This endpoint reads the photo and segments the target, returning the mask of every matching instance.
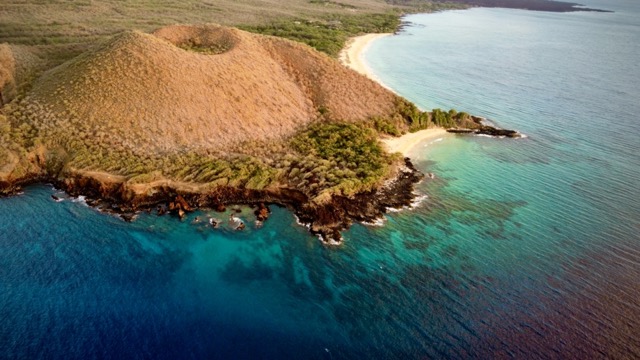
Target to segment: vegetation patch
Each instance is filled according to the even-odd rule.
[[[256,33],[281,37],[304,43],[331,56],[337,57],[349,37],[367,33],[386,33],[395,32],[400,24],[399,13],[393,11],[385,13],[360,15],[333,14],[319,20],[311,19],[298,19],[278,21],[267,25],[249,26],[239,26],[244,30]]]
[[[302,181],[299,186],[311,188],[312,184],[317,184],[319,188],[317,192],[319,194],[326,189],[325,195],[333,193],[349,196],[361,191],[371,190],[382,182],[390,170],[390,166],[398,158],[385,152],[378,140],[378,135],[374,130],[361,125],[344,123],[319,123],[311,126],[305,131],[294,137],[291,143],[292,147],[308,161],[318,166],[305,172]],[[300,169],[294,166],[290,171],[289,175],[299,175]]]
[[[232,48],[232,44],[209,44],[205,45],[192,42],[186,42],[177,46],[184,50],[191,51],[199,53],[206,55],[215,55],[224,53],[228,51]]]
[[[399,115],[408,125],[410,133],[436,126],[447,129],[460,127],[465,128],[473,128],[477,126],[473,121],[468,113],[464,112],[459,112],[455,109],[451,109],[447,111],[438,108],[434,109],[430,112],[421,111],[416,105],[403,98],[398,98],[396,102],[396,110]],[[376,127],[386,129],[388,125],[384,122],[376,123]],[[389,131],[384,132],[393,135],[393,128],[389,126]]]

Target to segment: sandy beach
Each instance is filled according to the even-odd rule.
[[[339,57],[340,62],[344,65],[362,74],[375,81],[378,81],[364,62],[361,57],[362,54],[367,48],[373,40],[392,35],[391,33],[371,33],[349,39],[344,49],[340,52]]]
[[[389,152],[399,152],[406,156],[407,156],[420,144],[429,140],[434,140],[452,135],[442,128],[432,128],[423,130],[412,133],[408,133],[400,137],[383,139],[382,141]]]
[[[373,33],[351,38],[339,55],[339,59],[342,64],[360,73],[377,82],[379,81],[364,62],[361,57],[363,52],[365,51],[372,41],[383,37],[393,35],[388,33]],[[452,136],[445,129],[439,128],[430,128],[413,133],[409,133],[397,138],[390,138],[382,140],[389,152],[399,152],[406,156],[419,144],[428,140],[434,140],[441,137]]]

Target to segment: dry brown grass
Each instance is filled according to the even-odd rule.
[[[6,44],[0,44],[0,106],[2,106],[14,98],[16,94],[16,83],[15,79],[16,73],[16,62],[11,48]]]
[[[388,11],[391,7],[382,0],[342,0],[331,3],[319,3],[306,0],[219,0],[213,1],[191,0],[114,0],[92,1],[51,0],[47,1],[29,0],[5,0],[0,3],[0,43],[7,42],[15,44],[42,45],[68,43],[85,43],[126,30],[150,31],[156,28],[177,23],[217,23],[225,25],[259,25],[286,18],[302,17],[309,18],[319,18],[328,14],[347,13],[362,14]]]
[[[233,29],[175,26],[156,32],[155,36],[144,33],[168,24],[181,23],[209,23],[257,25],[304,18],[312,25],[316,19],[325,21],[333,15],[354,16],[387,12],[392,8],[382,0],[348,0],[322,3],[305,0],[265,1],[229,1],[204,2],[192,0],[54,1],[15,0],[0,3],[0,41],[12,44],[0,47],[0,82],[4,94],[17,95],[17,100],[1,109],[7,117],[0,125],[0,178],[14,178],[44,170],[54,176],[60,172],[85,171],[118,175],[132,183],[155,181],[180,181],[261,188],[275,184],[301,186],[315,195],[324,187],[337,186],[355,176],[341,170],[324,181],[326,185],[290,175],[293,170],[318,172],[328,165],[318,159],[302,159],[290,148],[289,139],[310,124],[322,119],[361,122],[372,117],[385,118],[394,112],[395,96],[369,80],[344,68],[325,55],[314,52],[309,47],[275,38],[262,37]]]
[[[274,37],[266,37],[263,41],[271,56],[284,67],[288,75],[292,77],[308,98],[312,100],[316,109],[323,113],[326,118],[339,121],[355,121],[367,119],[376,116],[390,116],[394,111],[394,103],[396,96],[385,88],[363,76],[338,64],[335,60],[323,54],[311,50],[308,46]]]
[[[355,121],[375,116],[388,116],[393,112],[395,95],[364,77],[339,65],[336,61],[305,46],[282,39],[255,35],[238,30],[210,25],[193,27],[174,26],[157,31],[155,36],[138,32],[129,32],[118,35],[95,50],[79,57],[47,73],[35,83],[33,90],[25,100],[29,120],[47,139],[54,135],[57,140],[76,135],[60,129],[82,129],[82,133],[91,137],[93,143],[109,149],[151,154],[175,152],[180,149],[238,150],[237,145],[246,141],[281,140],[293,135],[296,131],[318,118],[320,108],[329,119]],[[209,55],[184,50],[176,46],[189,41],[208,46],[224,43],[229,50],[221,54]]]

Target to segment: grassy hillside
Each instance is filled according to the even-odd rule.
[[[342,0],[337,2],[300,0],[253,0],[233,1],[229,0],[213,1],[187,0],[134,0],[73,1],[65,0],[39,1],[32,0],[5,0],[0,5],[0,41],[15,44],[39,45],[88,42],[126,30],[136,29],[146,31],[177,23],[216,23],[224,25],[234,25],[243,24],[252,25],[265,24],[271,21],[302,16],[320,18],[327,15],[347,12],[367,14],[387,11],[391,7],[383,1],[373,0]]]
[[[133,31],[116,35],[93,49],[47,72],[34,82],[27,93],[3,108],[4,167],[15,163],[14,159],[32,159],[34,163],[50,176],[64,177],[73,173],[113,174],[132,184],[168,181],[262,189],[266,187],[293,187],[320,201],[333,194],[351,195],[356,192],[374,188],[390,175],[398,159],[383,152],[378,143],[378,131],[399,133],[408,129],[412,122],[401,110],[402,99],[369,79],[342,66],[335,60],[305,45],[279,38],[253,34],[231,28],[208,26],[170,26],[148,34]]]
[[[5,1],[0,6],[0,42],[10,43],[0,46],[0,94],[4,97],[0,125],[0,180],[44,172],[51,176],[74,172],[116,175],[132,184],[163,180],[254,188],[289,186],[301,189],[312,198],[324,199],[331,193],[349,194],[376,186],[391,172],[398,160],[376,150],[376,132],[396,135],[430,125],[429,118],[412,107],[408,112],[404,101],[364,77],[347,70],[328,57],[300,44],[271,37],[263,37],[232,29],[174,26],[155,32],[155,36],[145,33],[171,23],[210,23],[233,24],[254,32],[288,38],[307,44],[329,55],[335,55],[348,37],[367,32],[387,32],[396,30],[401,12],[430,11],[452,7],[447,4],[424,2],[399,6],[376,0],[321,1],[317,0],[255,1],[101,1]],[[351,161],[330,152],[301,146],[301,139],[315,142],[316,146],[334,147],[336,143],[320,134],[329,128],[364,141],[340,145],[358,154],[364,151],[374,158]]]
[[[214,26],[189,27],[173,26],[158,31],[153,35],[136,32],[129,32],[118,35],[93,51],[88,52],[45,74],[21,102],[24,110],[13,114],[42,132],[45,138],[75,139],[89,133],[91,143],[99,143],[115,150],[134,150],[142,154],[154,154],[180,148],[234,150],[241,142],[249,140],[265,141],[283,139],[322,115],[325,119],[351,122],[377,116],[389,116],[394,110],[394,95],[374,82],[341,66],[335,61],[305,46],[281,39],[259,36],[233,29]],[[196,44],[201,49],[226,48],[226,52],[211,54],[183,49],[184,44]],[[80,131],[79,137],[67,135],[69,127]]]

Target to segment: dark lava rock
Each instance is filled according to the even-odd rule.
[[[268,219],[270,212],[269,208],[263,203],[259,203],[257,208],[254,212],[255,215],[257,220],[262,222]]]
[[[164,204],[159,204],[156,209],[158,217],[159,216],[161,216],[167,213],[168,210],[166,205]]]
[[[137,217],[137,214],[133,213],[123,213],[119,216],[126,222],[130,222],[134,221]]]

